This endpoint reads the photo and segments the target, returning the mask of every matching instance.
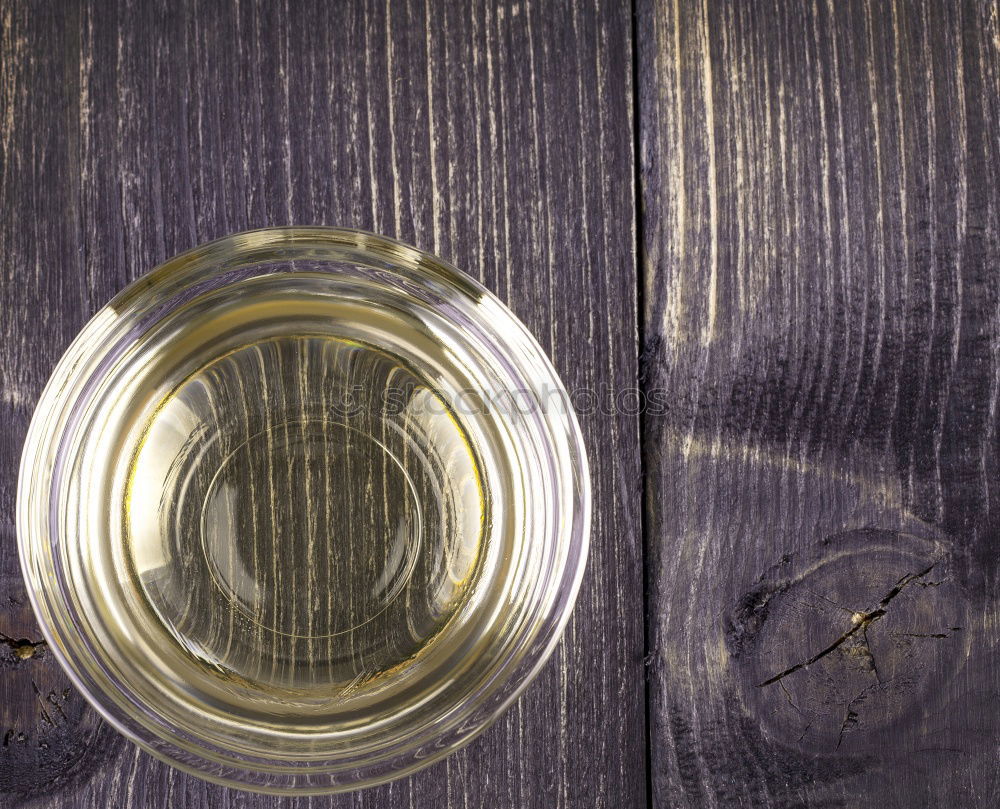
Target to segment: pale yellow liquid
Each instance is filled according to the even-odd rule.
[[[310,293],[307,282],[259,281],[176,320],[168,354],[160,351],[131,386],[135,399],[108,428],[108,480],[119,479],[124,495],[111,506],[120,510],[121,544],[128,577],[148,609],[152,631],[175,645],[210,678],[239,687],[226,698],[258,703],[273,698],[308,701],[313,697],[350,695],[406,670],[424,655],[461,608],[477,577],[488,499],[475,450],[442,388],[459,382],[447,375],[448,353],[405,318]],[[405,354],[427,358],[422,370],[402,359]]]

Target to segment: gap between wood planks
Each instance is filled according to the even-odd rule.
[[[639,33],[637,0],[631,0],[631,34],[632,134],[634,229],[633,251],[636,279],[636,298],[635,313],[637,357],[637,388],[643,390],[646,378],[646,363],[649,357],[645,343],[645,309],[646,259],[644,243],[644,215],[642,202],[641,143],[639,69]],[[653,661],[651,645],[651,620],[649,550],[651,539],[645,514],[648,493],[647,488],[646,459],[644,448],[648,425],[644,408],[640,408],[638,417],[640,490],[639,494],[640,508],[637,516],[642,550],[643,653],[642,662],[644,713],[644,787],[647,809],[654,809],[652,761],[652,726],[651,703],[652,698],[649,667]]]

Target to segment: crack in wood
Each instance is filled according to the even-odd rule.
[[[857,724],[860,715],[852,709],[865,700],[871,691],[884,685],[881,681],[870,685],[865,688],[848,703],[846,710],[845,717],[841,725],[835,749],[839,750],[845,734],[849,728]]]
[[[759,683],[757,687],[763,687],[779,681],[785,677],[811,665],[839,648],[846,642],[860,632],[865,639],[865,645],[867,646],[866,630],[870,625],[884,616],[891,601],[896,598],[905,587],[929,574],[936,565],[932,564],[921,572],[908,574],[899,579],[895,585],[880,601],[874,610],[866,613],[856,613],[852,618],[854,625],[828,646],[803,662],[798,663]],[[874,672],[878,678],[877,667]],[[874,656],[872,662],[874,668]]]
[[[31,679],[31,685],[35,695],[36,699],[40,706],[42,719],[49,725],[52,727],[56,727],[56,723],[51,718],[45,706],[45,701],[37,684],[34,679]]]
[[[6,645],[13,652],[14,656],[22,660],[26,660],[35,656],[37,650],[47,647],[47,643],[45,640],[33,641],[26,638],[17,639],[0,632],[0,644]]]

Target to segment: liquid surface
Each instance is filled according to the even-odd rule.
[[[193,314],[171,341],[179,356],[153,362],[145,387],[165,392],[119,442],[127,452],[122,510],[123,542],[129,573],[162,629],[209,673],[265,697],[349,694],[416,660],[458,610],[474,576],[485,520],[482,482],[468,438],[436,386],[402,357],[410,326],[380,321],[384,346],[351,337],[342,309],[285,289],[270,292],[265,286],[228,305],[226,313]]]

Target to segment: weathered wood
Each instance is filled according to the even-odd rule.
[[[391,2],[283,3],[11,2],[0,9],[0,312],[0,526],[0,630],[11,638],[0,643],[0,806],[307,806],[307,802],[252,796],[202,783],[163,766],[110,733],[67,684],[44,649],[22,658],[23,639],[37,641],[17,569],[12,520],[17,459],[32,407],[57,357],[89,316],[126,282],[182,249],[236,230],[282,223],[347,225],[391,234],[445,256],[499,293],[539,337],[571,389],[630,385],[637,375],[630,17],[628,7],[602,0],[584,4]],[[553,660],[514,708],[468,749],[407,780],[349,796],[311,800],[309,806],[636,807],[645,803],[638,431],[634,415],[584,417],[585,437],[596,464],[593,550],[576,612]],[[50,690],[63,710],[52,717]]]
[[[995,707],[998,675],[997,404],[1000,353],[1000,13],[993,2],[800,2],[724,3],[639,0],[638,32],[644,271],[644,375],[648,391],[666,392],[668,408],[645,419],[651,766],[654,805],[664,807],[995,806],[1000,799],[996,754],[1000,723]]]

